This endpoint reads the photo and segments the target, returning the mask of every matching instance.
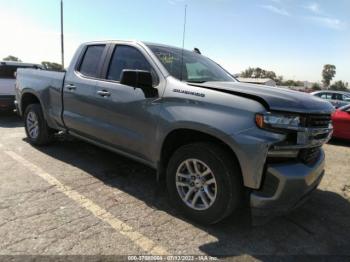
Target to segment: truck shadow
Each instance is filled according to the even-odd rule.
[[[279,257],[277,255],[303,255],[307,254],[328,255],[350,255],[350,203],[348,198],[350,194],[350,189],[344,188],[343,195],[328,191],[316,190],[309,201],[302,206],[285,217],[277,218],[264,225],[255,227],[251,226],[249,212],[245,211],[239,216],[234,215],[219,224],[214,226],[204,227],[195,224],[182,218],[180,214],[169,204],[165,187],[162,183],[157,184],[155,171],[143,165],[123,157],[88,144],[73,140],[75,141],[63,141],[52,146],[37,149],[54,158],[76,167],[95,177],[108,186],[113,187],[141,200],[151,208],[164,211],[173,216],[181,219],[214,237],[217,241],[204,244],[198,247],[204,253],[211,256],[230,257],[241,255],[248,255],[264,261],[270,261]]]
[[[9,128],[14,128],[23,126],[23,123],[20,117],[14,112],[10,111],[5,111],[7,112],[0,112],[0,127]]]

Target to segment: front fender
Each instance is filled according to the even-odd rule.
[[[187,100],[176,98],[166,98],[160,111],[160,115],[159,128],[157,136],[157,146],[155,155],[159,157],[158,162],[161,158],[162,148],[165,140],[169,134],[176,130],[183,129],[200,132],[214,137],[229,146],[236,156],[241,168],[244,185],[250,188],[259,188],[261,182],[268,149],[275,142],[283,139],[282,135],[277,135],[257,128],[254,120],[255,113],[262,108],[258,105],[256,110],[247,110],[212,104],[199,101]]]

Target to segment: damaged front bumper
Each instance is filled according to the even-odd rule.
[[[276,216],[284,214],[303,203],[306,198],[315,190],[320,183],[324,174],[325,160],[325,155],[323,149],[320,148],[318,158],[311,164],[306,164],[300,161],[293,161],[286,163],[267,164],[264,178],[261,189],[252,191],[250,198],[250,204],[253,216]]]

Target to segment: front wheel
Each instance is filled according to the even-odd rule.
[[[202,224],[214,224],[225,218],[238,208],[242,200],[242,195],[243,189],[240,169],[235,158],[220,146],[212,143],[196,143],[183,146],[174,153],[169,162],[167,170],[167,185],[170,198],[179,209],[183,212],[185,216]]]
[[[48,126],[46,121],[43,115],[41,106],[38,104],[30,104],[26,109],[24,115],[24,122],[26,134],[28,139],[31,144],[35,145],[40,146],[48,144],[52,141],[53,136],[53,132]]]

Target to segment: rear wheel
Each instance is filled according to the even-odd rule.
[[[38,104],[30,104],[26,109],[24,115],[24,122],[26,134],[28,139],[31,144],[39,146],[46,145],[52,141],[53,137],[53,130],[49,128],[45,119],[43,115],[41,106]]]
[[[168,165],[167,172],[167,185],[170,197],[176,206],[189,218],[203,224],[213,224],[218,222],[223,219],[237,209],[242,200],[242,196],[243,188],[241,180],[241,173],[237,162],[225,149],[218,145],[210,143],[197,143],[184,146],[177,150],[171,158]]]

